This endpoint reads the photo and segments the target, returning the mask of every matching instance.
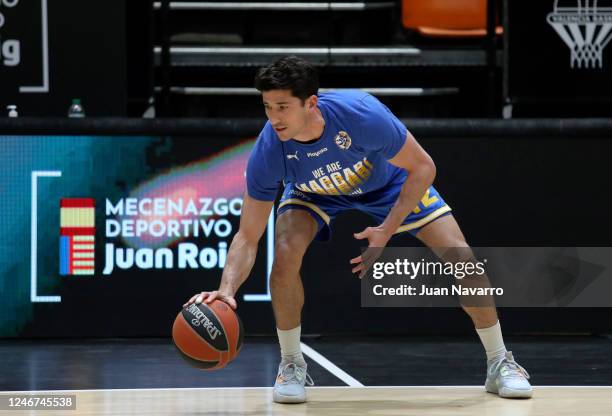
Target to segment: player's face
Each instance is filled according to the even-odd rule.
[[[308,100],[304,103],[298,98],[292,95],[291,90],[271,90],[262,93],[262,97],[266,115],[271,124],[281,141],[286,141],[298,136],[305,128],[307,123],[308,109],[311,107]]]

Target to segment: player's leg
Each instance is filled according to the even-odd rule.
[[[270,287],[273,307],[281,349],[281,361],[273,394],[274,401],[284,403],[300,403],[306,400],[304,385],[308,378],[306,365],[300,349],[301,321],[301,314],[304,301],[304,293],[300,274],[300,270],[304,254],[317,233],[318,226],[311,214],[304,210],[291,209],[279,214],[276,224],[274,261],[270,278]]]
[[[282,330],[289,330],[299,325],[301,321],[301,312],[304,301],[304,296],[301,278],[299,273],[305,252],[312,241],[317,231],[317,223],[309,213],[303,210],[292,209],[284,212],[278,217],[276,224],[274,258],[270,281],[273,308],[277,327]]]
[[[446,257],[453,255],[457,256],[460,255],[466,257],[465,260],[469,260],[472,255],[471,251],[459,226],[453,216],[449,214],[429,223],[419,230],[416,237],[435,252],[440,257],[445,261],[459,261],[460,259]],[[494,303],[493,298],[489,296],[488,302],[490,306],[478,306],[462,305],[463,308],[470,317],[477,329],[488,328],[494,325],[498,322],[498,318]],[[449,250],[441,250],[447,248],[457,248],[457,251]]]
[[[502,397],[513,398],[527,398],[532,396],[532,388],[527,380],[529,376],[525,370],[513,360],[512,353],[506,350],[492,296],[486,303],[490,306],[462,306],[471,318],[487,354],[487,376],[485,384],[487,391],[498,394]],[[440,250],[446,248],[459,248],[458,252],[471,257],[471,251],[459,226],[452,215],[445,215],[424,226],[416,233],[416,237],[433,250],[445,261],[457,261],[457,258],[444,258],[447,252],[453,253],[453,250]]]

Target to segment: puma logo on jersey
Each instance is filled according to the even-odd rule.
[[[292,154],[285,155],[288,157],[286,158],[290,160],[293,159],[297,159],[295,160],[299,161],[299,157],[297,156],[298,152],[297,150],[295,153],[296,154],[290,155]]]

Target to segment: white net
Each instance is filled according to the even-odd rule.
[[[602,68],[603,64],[602,55],[603,50],[601,46],[596,44],[587,44],[579,45],[575,44],[572,49],[571,54],[571,67],[584,68]]]

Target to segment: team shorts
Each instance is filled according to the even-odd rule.
[[[344,211],[355,209],[367,213],[377,221],[382,223],[396,202],[404,182],[397,182],[375,191],[354,196],[348,195],[322,195],[313,193],[303,192],[295,188],[292,183],[287,183],[277,211],[278,216],[289,209],[298,209],[308,211],[317,222],[318,230],[315,240],[322,241],[328,241],[331,237],[331,230],[330,225],[338,214]],[[407,217],[395,233],[408,232],[414,236],[427,224],[442,216],[449,215],[451,209],[432,185],[426,192],[415,209]]]

